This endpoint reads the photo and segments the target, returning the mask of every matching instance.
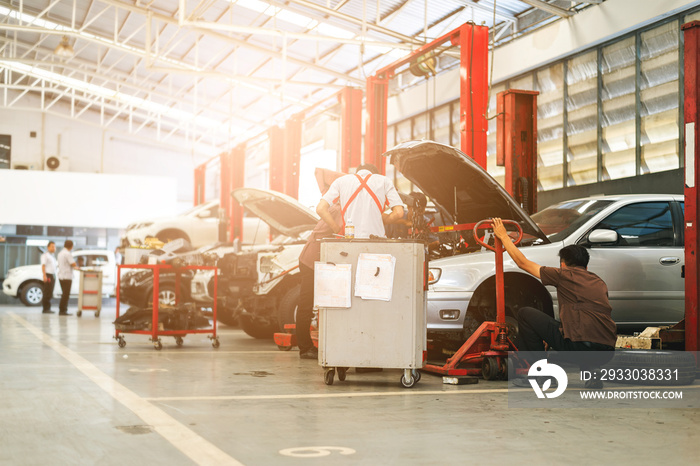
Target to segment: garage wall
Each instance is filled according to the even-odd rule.
[[[565,20],[560,20],[497,48],[494,53],[493,84],[498,83],[590,47],[594,46],[677,13],[696,7],[700,4],[697,0],[607,0]],[[426,111],[426,107],[433,108],[459,98],[459,68],[444,73],[425,84],[420,84],[389,99],[388,112],[388,122],[393,123]],[[492,57],[489,52],[489,64]]]
[[[18,170],[0,170],[0,220],[1,224],[112,228],[123,229],[131,222],[157,217],[169,216],[176,214],[176,182],[174,178],[149,176]]]
[[[58,114],[24,108],[0,112],[0,134],[12,135],[12,166],[25,166],[30,170],[42,170],[46,159],[52,156],[59,156],[64,160],[59,170],[82,173],[94,173],[153,176],[171,178],[175,187],[175,210],[179,212],[191,207],[193,196],[193,169],[217,153],[215,148],[195,148],[176,137],[171,138],[166,145],[156,141],[155,131],[145,128],[136,135],[129,134],[127,122],[114,122],[107,130],[88,122],[76,121]],[[36,132],[36,137],[30,137],[30,132]],[[99,118],[98,113],[91,118]]]

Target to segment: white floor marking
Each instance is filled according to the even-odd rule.
[[[37,328],[18,315],[11,312],[8,314],[45,344],[62,356],[103,390],[129,409],[185,455],[198,464],[208,464],[243,465],[214,445],[183,425],[159,408],[142,398],[101,371],[91,363]]]
[[[309,447],[299,447],[284,449],[279,451],[280,455],[286,456],[304,458],[315,458],[329,456],[334,451],[336,451],[342,455],[349,455],[357,453],[354,449],[345,447],[325,446],[311,446]]]
[[[409,390],[386,392],[353,392],[331,393],[303,394],[265,395],[233,395],[178,397],[160,397],[144,398],[149,401],[221,401],[234,400],[238,401],[253,400],[311,399],[336,398],[375,397],[438,395],[461,395],[484,394],[493,394],[514,392],[533,391],[528,388],[505,388],[501,389],[482,389],[460,390]],[[604,389],[621,390],[649,390],[668,389],[673,388],[668,386],[624,387],[617,386]],[[700,389],[700,384],[690,386],[678,386],[677,389]],[[582,387],[569,387],[568,390],[579,391],[588,390]]]

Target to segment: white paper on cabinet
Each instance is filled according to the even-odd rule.
[[[319,262],[315,262],[314,267],[314,307],[319,308],[351,308],[351,280],[352,264],[330,264]]]
[[[355,296],[359,296],[363,299],[390,301],[392,296],[393,288],[394,273],[396,258],[389,254],[375,254],[363,253],[359,255],[358,260],[355,284]]]

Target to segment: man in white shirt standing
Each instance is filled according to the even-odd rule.
[[[64,244],[64,248],[58,255],[58,277],[62,292],[62,294],[59,306],[59,315],[72,315],[67,312],[68,302],[72,285],[73,269],[79,269],[71,253],[74,243],[70,240],[66,240]]]
[[[56,249],[55,243],[51,240],[47,246],[47,251],[42,254],[41,258],[41,262],[43,278],[43,297],[42,299],[43,313],[51,314],[54,312],[50,310],[51,304],[51,298],[52,298],[55,285],[57,264],[56,263],[56,259],[53,255]]]
[[[396,222],[403,217],[403,203],[391,181],[385,176],[378,174],[379,170],[373,164],[365,164],[358,167],[356,174],[342,176],[333,182],[318,204],[316,210],[319,215],[335,233],[343,234],[345,224],[351,221],[355,228],[355,238],[368,238],[372,235],[382,237],[386,236],[384,225]],[[330,206],[338,197],[342,211],[342,225],[337,224],[329,212]],[[387,208],[391,209],[391,213],[384,213]]]

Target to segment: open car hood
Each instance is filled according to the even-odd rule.
[[[239,188],[232,191],[231,195],[245,208],[257,216],[271,227],[286,236],[297,237],[303,232],[313,229],[320,219],[317,214],[304,206],[292,197],[279,192],[250,188]]]
[[[435,203],[448,212],[457,224],[475,223],[489,218],[496,217],[517,221],[523,229],[524,233],[540,238],[549,243],[546,236],[528,215],[503,187],[472,159],[460,151],[452,147],[430,141],[410,141],[398,145],[383,155],[390,157],[390,162],[401,173],[412,182]]]

